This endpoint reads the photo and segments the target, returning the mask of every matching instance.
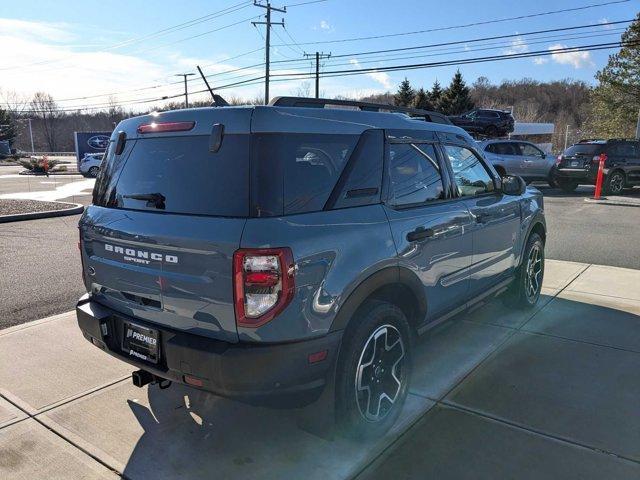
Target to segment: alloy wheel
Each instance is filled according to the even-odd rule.
[[[541,288],[542,266],[542,251],[539,244],[534,244],[529,253],[527,260],[525,280],[525,293],[529,299],[535,299]]]
[[[365,344],[359,359],[356,375],[355,384],[356,401],[361,415],[366,420],[370,422],[378,422],[385,418],[392,408],[402,391],[406,377],[403,366],[405,357],[405,347],[400,332],[394,326],[387,324],[379,327],[370,335]]]
[[[612,193],[621,193],[624,187],[624,180],[623,176],[619,173],[614,173],[611,178],[609,184],[609,191]]]

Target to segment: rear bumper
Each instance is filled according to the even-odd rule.
[[[227,397],[254,404],[282,407],[299,406],[314,402],[320,395],[328,381],[333,381],[333,372],[343,332],[332,332],[322,337],[293,343],[271,344],[230,343],[181,331],[173,330],[121,314],[98,303],[85,296],[78,303],[76,310],[79,327],[87,340],[117,358],[162,378],[185,384],[185,374],[202,381],[202,387],[194,387]],[[160,360],[157,365],[130,356],[121,349],[125,320],[158,329],[160,333]],[[308,355],[324,350],[328,351],[326,360],[309,365]]]
[[[574,168],[557,168],[555,173],[557,177],[566,179],[577,180],[583,183],[590,184],[595,183],[596,178],[594,173],[592,173],[590,169]]]

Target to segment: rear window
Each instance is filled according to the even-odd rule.
[[[158,137],[127,141],[133,147],[127,148],[120,157],[113,154],[112,144],[106,157],[106,165],[97,181],[94,193],[94,204],[115,208],[186,214],[239,217],[249,215],[249,135],[228,134],[224,136],[221,148],[215,154],[209,151],[209,136]]]
[[[318,211],[322,210],[330,195],[344,167],[359,139],[359,135],[307,134],[255,134],[252,173],[252,208],[254,216],[276,216]]]
[[[582,155],[594,155],[599,153],[603,150],[604,144],[577,144],[568,148],[564,153],[565,156]]]

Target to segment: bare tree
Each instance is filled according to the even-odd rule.
[[[36,92],[30,103],[31,108],[35,117],[42,121],[44,135],[49,151],[54,152],[58,143],[57,132],[59,121],[64,114],[60,109],[51,95],[44,92]]]

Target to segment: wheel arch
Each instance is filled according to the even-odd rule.
[[[340,308],[331,326],[330,331],[345,330],[351,325],[351,320],[357,317],[357,313],[367,300],[374,299],[392,303],[402,310],[414,331],[425,318],[427,310],[427,301],[422,283],[413,272],[403,267],[388,267],[371,275],[364,280],[354,289]]]

